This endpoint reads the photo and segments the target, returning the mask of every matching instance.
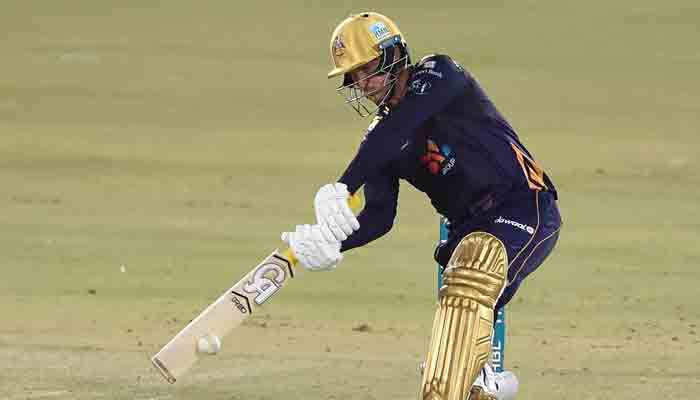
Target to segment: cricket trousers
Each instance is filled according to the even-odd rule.
[[[459,223],[449,223],[447,241],[439,245],[435,252],[435,258],[439,265],[445,266],[459,242],[468,234],[479,231],[489,233],[500,239],[505,246],[508,256],[508,282],[494,309],[498,310],[511,300],[524,280],[542,264],[552,251],[557,243],[562,222],[555,195],[546,191],[528,191],[512,195],[502,204],[489,210],[485,215]]]

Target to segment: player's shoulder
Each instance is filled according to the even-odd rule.
[[[440,54],[432,54],[422,58],[419,62],[413,65],[408,83],[408,95],[425,97],[436,96],[442,96],[447,91],[459,90],[460,87],[465,87],[468,77],[463,68],[449,56]]]
[[[420,59],[415,65],[415,72],[430,70],[442,73],[443,74],[462,74],[466,71],[463,66],[448,55],[442,54],[429,54]]]

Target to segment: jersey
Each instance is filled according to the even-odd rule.
[[[361,227],[342,243],[342,251],[363,245],[384,235],[392,228],[397,210],[399,187],[399,180],[404,180],[427,195],[436,211],[453,223],[475,218],[501,203],[512,193],[532,190],[556,192],[554,185],[519,139],[515,131],[493,104],[475,78],[447,55],[430,55],[410,68],[406,94],[397,105],[380,107],[354,157],[338,181],[345,184],[352,194],[364,185],[365,207],[358,217]]]

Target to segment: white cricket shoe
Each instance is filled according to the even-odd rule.
[[[514,400],[517,392],[519,383],[517,378],[513,372],[509,371],[504,371],[500,373],[495,372],[490,364],[486,363],[477,377],[470,392],[469,398],[464,400]],[[422,376],[425,368],[425,362],[420,362],[418,369]]]
[[[477,377],[473,385],[472,392],[469,400],[514,400],[518,389],[518,380],[514,373],[510,371],[504,371],[500,373],[496,373],[493,369],[490,364],[486,363]]]

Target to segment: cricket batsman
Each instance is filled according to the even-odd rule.
[[[376,12],[364,12],[344,19],[331,34],[330,49],[334,67],[327,76],[343,78],[338,90],[360,116],[375,115],[354,157],[338,180],[321,187],[314,199],[317,224],[296,226],[296,230],[282,235],[306,270],[335,270],[345,251],[365,245],[391,231],[397,210],[400,178],[426,195],[438,213],[448,219],[448,240],[436,248],[433,258],[445,268],[421,385],[421,399],[426,400],[501,400],[513,398],[514,394],[499,386],[499,377],[488,365],[495,312],[511,300],[523,281],[540,266],[555,247],[562,224],[554,184],[522,142],[514,129],[496,108],[473,75],[449,56],[432,54],[412,64],[404,36],[392,20]],[[357,217],[349,209],[348,198],[364,187],[365,207]]]

